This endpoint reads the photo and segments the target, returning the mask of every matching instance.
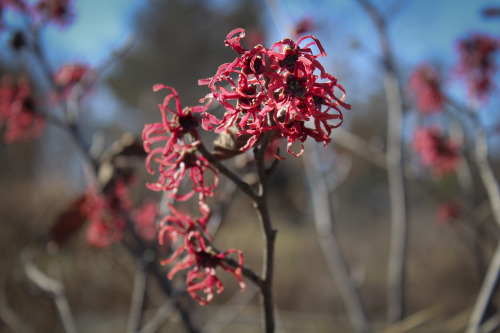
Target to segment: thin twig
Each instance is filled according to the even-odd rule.
[[[391,212],[391,231],[388,273],[388,322],[394,322],[404,318],[404,290],[407,244],[407,204],[403,163],[402,144],[402,128],[403,108],[401,90],[396,72],[396,68],[386,26],[387,22],[382,15],[369,0],[357,0],[373,21],[379,36],[379,40],[382,51],[384,68],[384,81],[388,110],[387,147],[387,165]]]
[[[368,161],[383,169],[387,168],[386,154],[383,151],[372,148],[367,142],[356,135],[340,127],[333,132],[332,138],[333,144],[337,144],[345,148],[346,148],[362,157]]]
[[[343,256],[331,224],[332,219],[331,214],[329,192],[326,184],[326,180],[319,169],[320,162],[317,156],[318,153],[315,144],[309,144],[307,148],[313,152],[304,157],[305,165],[305,170],[311,192],[314,217],[318,237],[324,257],[331,275],[336,283],[346,308],[351,324],[356,332],[363,333],[372,332],[362,304],[361,299],[350,276],[348,268]]]
[[[156,313],[150,321],[146,324],[143,327],[139,332],[142,333],[154,333],[158,331],[165,323],[171,315],[173,311],[174,307],[172,306],[172,302],[168,301],[161,307],[160,307]]]
[[[485,312],[488,306],[496,286],[499,280],[500,266],[500,242],[499,242],[490,264],[488,271],[482,285],[479,293],[471,316],[467,328],[466,333],[474,333],[478,332]]]
[[[218,312],[207,322],[202,330],[202,333],[219,333],[226,329],[229,325],[237,316],[251,301],[254,297],[257,291],[257,288],[247,288],[246,293],[236,293],[227,303],[223,305],[222,309]]]
[[[476,122],[476,144],[475,148],[476,158],[476,164],[484,186],[485,186],[492,209],[495,222],[500,226],[500,190],[499,186],[488,160],[488,148],[486,132]],[[492,296],[497,287],[500,270],[500,240],[497,248],[489,267],[486,276],[475,304],[467,330],[468,333],[477,332],[481,323]]]
[[[136,271],[133,288],[132,297],[128,319],[127,328],[127,333],[134,333],[138,331],[140,327],[142,319],[143,307],[146,293],[147,289],[147,266],[145,262],[140,259],[136,266]]]
[[[24,252],[22,256],[24,263],[24,270],[27,278],[37,286],[41,290],[47,294],[54,302],[58,311],[64,328],[66,333],[77,333],[78,331],[68,302],[64,292],[64,288],[61,282],[49,277],[37,268],[32,261],[28,252]]]
[[[198,151],[213,165],[216,167],[219,172],[227,177],[232,181],[246,194],[254,201],[256,201],[258,197],[255,192],[248,183],[244,182],[239,176],[229,169],[222,163],[211,154],[206,148],[203,143],[200,143],[198,147]]]

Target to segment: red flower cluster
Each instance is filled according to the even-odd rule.
[[[489,91],[494,87],[493,78],[496,72],[497,68],[495,61],[495,55],[498,51],[500,47],[500,41],[487,35],[481,34],[474,34],[469,37],[459,41],[458,46],[459,56],[458,73],[463,76],[466,81],[470,95],[481,100],[485,99]]]
[[[424,166],[432,167],[439,176],[454,171],[459,161],[459,157],[458,148],[456,144],[450,141],[448,141],[444,138],[440,129],[436,127],[429,128],[418,128],[415,132],[413,143],[413,148],[419,155]]]
[[[233,125],[238,128],[238,135],[250,135],[247,143],[241,150],[247,150],[254,146],[261,134],[276,129],[288,140],[287,151],[295,156],[302,155],[303,147],[297,154],[290,151],[290,146],[297,140],[303,143],[308,136],[325,145],[331,141],[329,137],[333,129],[341,125],[343,119],[340,107],[350,110],[350,105],[345,103],[345,91],[334,76],[326,72],[321,64],[315,59],[326,54],[319,40],[313,36],[306,36],[299,39],[297,43],[287,38],[272,45],[271,50],[258,45],[249,50],[244,49],[239,42],[245,35],[244,29],[236,29],[228,34],[225,43],[240,55],[233,62],[222,64],[213,78],[200,80],[199,84],[208,86],[212,91],[206,98],[215,98],[227,111],[221,120],[205,111],[202,128],[219,132],[228,131]],[[343,93],[339,99],[335,94],[335,87]],[[320,53],[314,54],[311,46],[316,47]],[[308,40],[311,41],[301,48],[301,43]]]
[[[423,113],[426,114],[437,112],[443,110],[445,100],[441,90],[441,80],[436,70],[427,64],[424,64],[417,67],[410,76],[409,81],[409,87],[416,97],[417,108]]]
[[[172,243],[180,236],[184,237],[184,242],[183,246],[178,247],[174,253],[167,259],[161,262],[167,264],[176,261],[185,251],[186,255],[169,271],[168,278],[172,279],[177,272],[186,269],[190,269],[187,274],[186,281],[188,287],[187,291],[203,306],[212,300],[215,292],[220,294],[223,290],[223,286],[216,274],[216,268],[220,267],[224,270],[232,274],[238,281],[242,290],[246,287],[241,274],[241,268],[243,264],[243,256],[241,251],[232,249],[225,252],[219,253],[206,244],[206,240],[203,234],[210,213],[201,206],[202,218],[193,221],[189,216],[181,214],[174,207],[170,205],[172,214],[165,217],[161,223],[161,229],[159,239],[160,246],[167,242]],[[238,266],[234,269],[223,261],[232,253],[237,253],[238,257]]]
[[[155,173],[152,162],[156,162],[160,178],[154,183],[147,185],[151,189],[157,191],[166,191],[168,197],[172,197],[178,200],[186,200],[192,197],[194,193],[198,193],[200,202],[204,202],[207,195],[211,197],[218,181],[217,172],[204,157],[197,153],[197,147],[200,143],[197,128],[199,121],[194,114],[205,111],[209,105],[182,108],[177,92],[172,88],[162,85],[155,85],[154,91],[165,89],[170,90],[170,92],[159,107],[162,114],[162,123],[146,124],[143,133],[144,148],[148,154],[146,162],[147,169],[151,174]],[[188,171],[192,182],[192,189],[183,195],[178,193],[181,183]],[[208,186],[205,181],[205,174],[209,169],[213,174],[213,183]],[[153,143],[165,141],[165,146],[150,148]],[[174,103],[174,109],[170,108],[169,104],[172,99]]]
[[[234,274],[243,290],[244,285],[241,275],[241,267],[243,263],[243,258],[241,252],[233,249],[219,253],[209,247],[206,240],[211,238],[207,235],[206,226],[210,213],[209,209],[205,202],[207,196],[213,196],[213,191],[218,182],[218,173],[210,164],[207,159],[197,152],[200,142],[200,138],[197,127],[201,121],[195,115],[206,111],[211,102],[205,105],[182,108],[179,97],[175,89],[161,84],[153,86],[154,91],[165,89],[170,92],[159,106],[162,116],[162,122],[145,125],[143,132],[144,149],[148,154],[146,161],[146,166],[151,175],[158,171],[159,177],[156,182],[148,184],[149,188],[156,191],[165,191],[168,197],[183,201],[187,200],[197,193],[202,217],[194,220],[189,216],[181,214],[170,204],[171,214],[166,216],[160,224],[159,241],[160,245],[166,243],[173,244],[179,236],[184,238],[182,245],[177,246],[170,258],[162,262],[163,264],[176,263],[169,273],[167,278],[172,279],[176,272],[190,268],[186,281],[190,294],[203,305],[209,302],[213,298],[214,292],[220,293],[223,289],[222,285],[216,274],[216,266]],[[235,252],[239,254],[239,265],[236,269],[229,266],[223,261],[227,255]],[[178,194],[185,176],[189,173],[191,181],[190,188],[187,193]],[[207,185],[206,176],[207,170],[213,174],[213,180]],[[185,251],[186,256],[178,260]],[[155,147],[159,142],[161,146]]]
[[[17,82],[10,75],[4,75],[0,81],[0,126],[5,125],[5,130],[4,139],[6,143],[25,141],[38,137],[42,134],[45,122],[43,117],[36,113],[33,93],[27,77],[25,76],[20,77]]]

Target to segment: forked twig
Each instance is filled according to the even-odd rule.
[[[318,153],[315,144],[309,144],[308,150],[313,152],[304,158],[306,165],[304,169],[309,183],[312,199],[314,218],[318,237],[327,266],[333,278],[337,285],[337,288],[342,298],[351,323],[356,332],[363,333],[372,332],[360,298],[353,281],[350,276],[349,270],[342,254],[336,237],[332,227],[332,219],[330,205],[330,198],[324,175],[322,175],[318,167],[321,164],[317,155]]]
[[[22,258],[24,262],[24,270],[27,277],[33,283],[42,291],[46,293],[49,297],[53,299],[61,319],[64,328],[67,333],[77,333],[78,331],[67,299],[64,292],[64,287],[61,282],[49,277],[35,266],[31,258],[31,255],[26,250],[22,254]]]

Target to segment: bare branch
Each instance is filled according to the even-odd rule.
[[[396,72],[396,67],[386,26],[387,21],[370,0],[357,0],[360,5],[367,13],[373,22],[378,33],[384,67],[384,83],[388,108],[387,151],[386,161],[387,165],[391,207],[391,241],[389,258],[388,279],[388,320],[393,323],[404,317],[404,289],[407,243],[407,204],[403,163],[402,144],[402,124],[403,112],[402,95],[398,78]]]
[[[127,329],[127,333],[133,333],[137,332],[140,327],[142,319],[142,311],[144,303],[145,295],[147,288],[147,270],[146,264],[140,259],[136,266],[136,271],[133,288],[132,297],[128,319]]]
[[[309,183],[312,199],[314,218],[318,237],[326,263],[333,278],[337,285],[352,325],[356,332],[362,333],[371,332],[371,328],[355,286],[350,276],[349,271],[341,251],[330,220],[332,220],[328,190],[325,179],[318,168],[319,162],[317,154],[316,144],[310,143],[307,148],[311,153],[304,157],[306,175]]]
[[[77,333],[78,331],[72,315],[70,307],[64,292],[64,288],[61,282],[49,277],[37,268],[32,261],[28,252],[25,252],[21,255],[24,262],[24,270],[27,278],[37,286],[41,290],[49,295],[53,300],[59,313],[64,328],[67,333]]]

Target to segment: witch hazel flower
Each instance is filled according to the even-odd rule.
[[[192,107],[182,108],[177,92],[172,88],[162,85],[155,85],[154,90],[166,89],[171,91],[159,107],[162,114],[162,123],[146,124],[143,133],[144,148],[147,153],[146,166],[149,173],[155,174],[155,166],[159,176],[156,182],[147,184],[149,188],[156,191],[165,191],[168,197],[183,201],[192,197],[194,193],[199,193],[200,201],[205,202],[206,196],[213,196],[213,190],[218,182],[218,173],[203,156],[197,152],[197,148],[200,143],[196,128],[200,122],[194,113],[205,112],[209,104]],[[180,185],[188,173],[192,183],[192,189],[184,194],[179,194]],[[212,173],[212,180],[208,185],[206,179],[207,170]],[[152,148],[155,143],[164,143],[164,146]],[[174,108],[169,107],[170,101],[174,101]]]
[[[74,14],[72,6],[72,0],[39,0],[34,6],[35,13],[39,16],[44,20],[53,22],[63,27],[71,23],[74,17]]]
[[[329,137],[333,129],[341,125],[343,119],[341,108],[350,109],[350,105],[345,102],[345,91],[334,76],[326,72],[316,58],[327,55],[319,41],[315,36],[304,36],[296,42],[287,38],[272,45],[271,50],[258,45],[249,50],[242,48],[240,41],[245,35],[244,29],[235,29],[228,34],[225,43],[240,55],[232,62],[221,65],[213,77],[198,81],[202,85],[206,85],[213,91],[204,98],[216,99],[227,111],[221,120],[207,112],[203,113],[203,128],[217,132],[228,132],[233,125],[238,129],[237,136],[249,135],[248,143],[242,147],[241,151],[247,150],[254,146],[263,133],[276,130],[287,140],[287,151],[296,156],[302,155],[304,145],[296,154],[289,149],[297,141],[303,143],[309,136],[325,145],[332,141]],[[320,51],[316,54],[312,50],[313,46]],[[338,91],[342,96],[337,97]]]
[[[157,232],[156,221],[158,219],[159,213],[158,203],[152,200],[146,200],[140,207],[136,209],[132,212],[132,216],[135,223],[135,231],[142,239],[146,241],[151,242],[155,240],[157,236]]]
[[[72,64],[68,64],[63,66],[55,73],[54,77],[54,81],[57,86],[61,89],[63,97],[67,97],[71,91],[74,86],[79,83],[88,75],[95,75],[94,71],[84,64],[80,63],[76,63]]]
[[[441,130],[437,127],[433,127],[425,128],[421,127],[416,129],[413,141],[413,147],[414,149],[420,157],[422,164],[427,167],[431,167],[435,171],[437,175],[442,176],[455,170],[458,164],[460,156],[458,150],[458,145],[455,143],[446,139]]]
[[[242,291],[246,287],[242,277],[243,256],[240,250],[230,249],[224,252],[217,252],[207,244],[207,237],[202,233],[208,217],[208,212],[204,211],[201,219],[194,220],[189,216],[182,214],[170,206],[172,213],[163,220],[160,229],[159,241],[161,246],[168,242],[173,242],[179,237],[183,237],[184,241],[183,246],[179,246],[169,258],[161,262],[165,265],[176,262],[167,275],[168,279],[173,279],[177,272],[184,270],[188,270],[186,277],[187,290],[195,300],[196,300],[202,305],[208,304],[213,298],[215,293],[220,294],[224,288],[222,283],[218,277],[216,270],[218,267],[233,275],[238,282]],[[228,265],[225,261],[232,253],[236,253],[238,258],[238,265],[235,267]]]
[[[481,34],[477,33],[463,39],[458,42],[459,60],[457,67],[458,74],[464,78],[471,96],[483,101],[494,86],[494,76],[497,70],[497,65],[495,61],[495,56],[500,48],[500,40],[489,36],[485,34]]]
[[[408,83],[410,90],[414,93],[418,110],[424,114],[436,113],[442,111],[446,102],[441,90],[441,79],[438,73],[434,68],[427,64],[422,64],[415,68],[411,74]]]
[[[17,81],[9,75],[5,74],[0,80],[0,125],[5,127],[4,139],[6,143],[10,143],[26,141],[39,137],[43,131],[45,123],[45,118],[36,112],[35,105],[35,99],[27,76],[21,76]]]

